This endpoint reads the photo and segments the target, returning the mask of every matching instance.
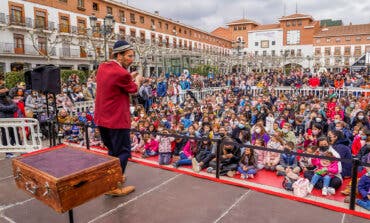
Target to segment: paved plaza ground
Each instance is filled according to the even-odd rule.
[[[126,197],[112,198],[105,196],[101,196],[86,203],[74,209],[75,223],[86,222],[117,223],[122,222],[126,223],[165,222],[187,223],[192,222],[238,222],[271,223],[289,222],[312,223],[359,223],[370,222],[370,220],[332,211],[311,205],[274,196],[239,187],[223,184],[178,173],[150,167],[135,163],[129,163],[127,174],[128,178],[128,184],[136,186],[136,191]],[[0,223],[14,222],[19,223],[51,223],[68,222],[68,214],[59,214],[17,188],[12,177],[11,159],[0,159]]]

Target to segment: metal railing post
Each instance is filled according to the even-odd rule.
[[[222,144],[220,139],[219,141],[217,141],[216,157],[216,178],[219,179],[220,175],[220,158],[221,146]]]
[[[355,203],[357,187],[357,183],[358,169],[360,165],[360,160],[356,157],[355,156],[352,160],[353,167],[352,168],[352,174],[351,185],[350,202],[350,210],[354,210],[355,208]]]
[[[84,124],[85,137],[86,145],[87,149],[90,150],[89,136],[88,129],[88,125],[86,124]]]

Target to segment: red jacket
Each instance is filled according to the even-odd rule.
[[[130,105],[129,94],[135,93],[138,91],[138,87],[132,78],[131,74],[124,68],[114,61],[110,61],[101,64],[98,69],[97,74],[97,86],[95,104],[95,111],[94,115],[95,123],[99,126],[114,129],[131,129],[130,110]]]
[[[310,87],[314,88],[319,86],[320,84],[320,79],[317,77],[313,77],[309,79],[309,83]]]

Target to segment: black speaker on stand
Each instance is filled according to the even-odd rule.
[[[59,131],[59,125],[57,117],[58,112],[56,104],[56,94],[61,94],[61,87],[60,68],[53,65],[43,65],[45,66],[40,66],[33,69],[25,72],[25,77],[26,89],[38,91],[44,93],[46,97],[47,114],[48,120],[53,121],[50,117],[48,97],[50,93],[53,95],[55,116],[54,116],[57,128]],[[50,146],[55,146],[56,144],[55,135],[55,131],[49,131],[50,142]],[[53,125],[48,129],[54,129]],[[54,139],[51,142],[51,136]],[[60,137],[59,142],[60,144]]]

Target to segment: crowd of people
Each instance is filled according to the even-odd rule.
[[[334,93],[321,98],[314,94],[308,95],[282,93],[278,95],[272,90],[253,96],[247,89],[251,86],[273,89],[274,86],[292,86],[296,87],[307,86],[314,88],[319,86],[341,88],[345,86],[359,87],[370,83],[368,74],[362,73],[352,74],[346,71],[337,74],[327,73],[314,74],[297,71],[285,76],[280,72],[237,74],[226,75],[221,78],[211,72],[208,76],[191,75],[187,73],[176,75],[172,74],[147,78],[136,96],[131,97],[134,108],[132,112],[132,127],[140,132],[131,132],[132,151],[139,154],[144,158],[157,156],[160,165],[172,165],[176,168],[185,165],[191,165],[195,173],[204,170],[211,173],[215,171],[217,144],[206,139],[219,139],[225,142],[236,143],[240,146],[225,143],[220,152],[220,174],[232,177],[240,174],[241,180],[259,177],[257,173],[263,169],[294,180],[301,176],[309,179],[308,193],[314,188],[320,189],[323,196],[337,193],[337,189],[342,186],[344,178],[351,178],[352,163],[292,155],[290,151],[347,159],[357,157],[364,163],[370,163],[370,98],[368,94],[352,95],[340,97]],[[94,107],[79,113],[74,108],[74,102],[94,100],[96,91],[95,76],[91,76],[86,83],[80,83],[77,75],[72,75],[62,87],[62,93],[56,96],[57,119],[60,124],[58,131],[59,135],[69,141],[84,144],[84,129],[77,124],[89,124],[90,145],[104,146],[101,141],[99,132],[94,123]],[[52,95],[46,96],[34,91],[27,91],[22,82],[8,92],[0,86],[0,118],[15,117],[35,117],[42,121],[48,119],[44,109],[46,100],[53,104]],[[370,211],[370,167],[361,167],[358,191],[362,198],[357,201],[359,205]],[[225,87],[230,87],[221,92],[209,95],[198,101],[192,94],[190,90],[211,87]],[[180,138],[163,135],[156,135],[156,133],[173,134],[190,137]],[[277,149],[282,153],[260,150],[258,147]],[[188,91],[185,98],[178,96],[183,91]],[[349,195],[350,187],[340,193]],[[203,136],[204,140],[193,139]],[[50,106],[52,115],[54,106]]]

